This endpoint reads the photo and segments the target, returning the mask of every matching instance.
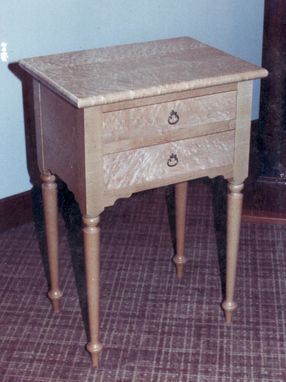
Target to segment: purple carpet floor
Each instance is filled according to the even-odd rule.
[[[215,214],[220,212],[213,204],[211,188],[207,182],[194,182],[189,184],[186,239],[187,264],[184,277],[180,282],[176,277],[173,263],[172,210],[168,212],[166,200],[172,196],[170,190],[164,188],[136,194],[125,200],[120,200],[111,208],[105,209],[101,221],[101,340],[104,346],[99,369],[93,369],[85,347],[87,340],[86,303],[81,233],[78,222],[79,216],[76,210],[67,212],[65,202],[61,206],[65,217],[59,216],[60,234],[60,261],[61,285],[64,293],[60,314],[52,314],[47,295],[47,262],[41,220],[0,233],[0,382],[92,382],[241,382],[286,382],[286,226],[277,225],[242,223],[236,292],[237,307],[232,325],[225,325],[220,305],[222,301],[224,258],[223,232],[217,227],[224,224],[214,224]]]

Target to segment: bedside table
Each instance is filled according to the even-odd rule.
[[[56,175],[62,179],[74,194],[83,215],[83,227],[90,337],[87,349],[91,354],[94,367],[98,365],[98,357],[102,347],[99,338],[99,283],[100,241],[99,216],[106,206],[111,206],[118,198],[129,197],[132,193],[175,183],[177,248],[174,259],[178,277],[182,277],[185,262],[184,247],[187,184],[188,180],[206,176],[211,177],[222,175],[229,182],[227,226],[227,276],[226,295],[222,306],[225,312],[226,322],[230,322],[235,308],[234,291],[241,213],[243,183],[248,174],[248,165],[252,92],[252,80],[267,76],[266,70],[236,58],[188,37],[179,38],[54,55],[21,60],[20,65],[33,77],[38,163],[41,172],[51,284],[49,295],[54,311],[58,311],[62,293],[59,286]]]

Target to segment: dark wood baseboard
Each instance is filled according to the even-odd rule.
[[[286,224],[286,183],[280,179],[267,177],[262,177],[259,172],[260,172],[262,156],[261,155],[258,143],[261,138],[260,136],[261,132],[259,120],[253,120],[251,128],[250,163],[249,169],[250,175],[245,184],[244,195],[244,204],[242,217],[243,221],[259,223]]]
[[[285,225],[286,223],[286,215],[282,213],[276,212],[267,211],[259,210],[253,210],[243,209],[242,220],[243,221],[253,223],[260,223],[277,224],[281,224]]]
[[[286,224],[286,183],[272,178],[259,177],[254,181],[246,184],[244,195],[244,206],[242,218],[245,221],[259,223]]]
[[[0,200],[0,231],[12,228],[26,223],[32,221],[33,217],[32,208],[32,191],[27,191],[25,192],[7,197]]]

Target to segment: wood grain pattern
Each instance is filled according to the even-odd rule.
[[[104,113],[121,110],[139,107],[146,106],[179,100],[182,100],[190,98],[199,97],[207,95],[229,92],[237,90],[237,83],[228,83],[230,84],[219,85],[208,87],[193,89],[165,94],[158,95],[136,99],[117,102],[102,105],[102,112]]]
[[[127,141],[131,144],[139,139],[142,142],[153,137],[163,136],[168,133],[174,134],[176,131],[176,138],[180,139],[179,130],[192,130],[192,134],[196,136],[196,131],[201,125],[228,121],[234,119],[236,115],[236,92],[229,92],[199,97],[195,97],[190,99],[180,100],[147,106],[106,113],[103,114],[103,135],[104,143],[108,143],[116,141]],[[176,112],[179,119],[177,123],[173,125],[169,124],[168,119],[172,111]]]
[[[189,37],[177,38],[144,43],[89,50],[21,60],[20,65],[33,76],[74,105],[81,108],[171,93],[231,83],[263,77],[267,75],[266,70],[204,44]]]
[[[234,145],[234,131],[230,131],[203,137],[202,137],[175,142],[134,150],[104,156],[104,179],[105,187],[107,191],[132,188],[136,186],[143,189],[146,188],[155,181],[164,184],[172,183],[172,180],[181,175],[191,177],[192,173],[198,173],[208,175],[209,169],[222,167],[232,165],[233,161]],[[177,155],[179,162],[175,167],[168,167],[167,162],[172,153]]]
[[[198,125],[193,128],[186,127],[167,132],[163,134],[146,135],[134,137],[131,139],[125,139],[118,141],[111,142],[104,145],[103,150],[104,154],[108,154],[125,151],[137,148],[145,147],[175,141],[196,137],[210,135],[216,132],[222,132],[235,129],[236,120],[228,120],[230,121],[225,121],[214,123]]]

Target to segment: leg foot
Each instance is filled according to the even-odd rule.
[[[92,365],[93,367],[98,368],[99,366],[99,353],[92,353],[91,355],[92,361]]]
[[[225,319],[226,323],[229,324],[232,322],[233,311],[236,309],[237,305],[235,302],[231,303],[227,303],[224,301],[222,305],[223,309],[224,309]]]
[[[59,300],[56,300],[52,301],[52,308],[55,313],[58,313],[60,310],[60,302]]]
[[[186,263],[186,259],[184,254],[185,242],[185,226],[186,214],[187,192],[187,188],[188,182],[183,182],[175,185],[175,191],[176,225],[176,254],[173,260],[176,265],[176,273],[178,278],[181,278],[183,276],[184,268],[184,264]]]
[[[87,345],[87,349],[91,355],[93,366],[98,368],[99,354],[102,348],[102,345],[99,340],[99,300],[100,278],[100,230],[98,226],[99,221],[99,217],[84,216],[83,219],[84,226],[83,230],[84,238],[84,250],[86,274],[87,292],[88,314],[89,324],[90,340]]]
[[[55,313],[58,313],[60,310],[60,300],[63,294],[62,293],[59,289],[58,291],[50,291],[48,292],[48,296],[52,304],[52,308]]]
[[[176,274],[179,279],[183,277],[184,273],[184,267],[185,261],[184,263],[180,263],[182,264],[178,263],[176,265]]]
[[[52,303],[53,311],[58,312],[60,307],[59,302],[62,296],[62,292],[59,287],[59,277],[58,254],[58,218],[57,195],[57,189],[56,178],[52,174],[48,173],[41,176],[43,182],[42,185],[42,189],[44,208],[45,221],[45,225],[47,245],[49,265],[50,277],[50,290],[48,296]]]
[[[234,295],[237,261],[239,242],[240,230],[241,216],[243,196],[241,192],[243,188],[243,184],[236,185],[230,182],[228,186],[229,187],[227,213],[227,231],[226,276],[226,294],[224,302],[222,303],[222,307],[225,312],[226,323],[230,323],[232,319],[232,315],[237,306],[234,300]]]
[[[89,343],[87,345],[87,350],[89,351],[91,358],[92,362],[92,366],[98,368],[99,366],[100,353],[102,349],[102,345],[98,342],[98,344],[96,345]]]

